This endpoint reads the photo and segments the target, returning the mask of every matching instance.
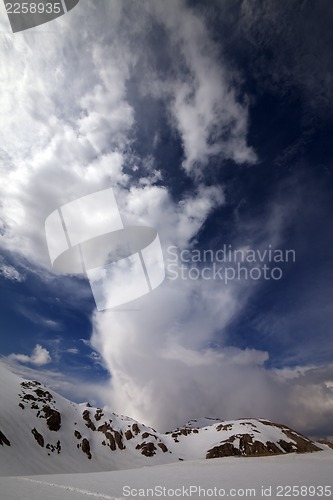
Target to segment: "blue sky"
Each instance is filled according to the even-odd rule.
[[[287,2],[270,1],[144,1],[137,5],[132,2],[81,0],[71,12],[47,25],[11,35],[7,16],[1,6],[1,188],[0,219],[1,355],[16,371],[42,380],[75,401],[91,400],[165,430],[202,415],[229,418],[252,416],[280,420],[312,435],[332,435],[333,398],[332,275],[332,190],[333,126],[331,5],[328,0]],[[227,283],[217,279],[170,280],[169,273],[162,285],[124,310],[97,311],[88,280],[82,276],[56,274],[51,267],[44,231],[45,220],[58,206],[107,188],[113,188],[120,212],[126,220],[157,229],[168,270],[168,248],[216,252],[227,244],[233,249],[293,249],[296,261],[281,264],[282,279],[235,279]]]

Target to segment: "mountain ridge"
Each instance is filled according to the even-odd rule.
[[[1,378],[0,393],[1,408],[0,413],[0,475],[45,474],[71,472],[95,472],[111,470],[130,469],[151,465],[157,465],[186,460],[208,459],[229,456],[256,456],[321,451],[321,446],[286,426],[273,423],[268,420],[250,418],[227,421],[209,418],[191,420],[183,426],[169,432],[161,433],[129,417],[99,408],[74,403],[51,390],[39,381],[23,379],[10,371],[4,363],[0,362],[0,374]]]

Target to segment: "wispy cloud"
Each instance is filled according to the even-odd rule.
[[[44,316],[36,311],[32,308],[28,308],[27,306],[23,305],[18,305],[17,308],[17,312],[21,314],[27,318],[33,323],[41,327],[51,330],[62,330],[63,326],[61,322],[50,319]]]
[[[14,361],[18,361],[22,363],[28,363],[37,366],[42,366],[47,364],[51,362],[51,357],[49,351],[45,348],[38,344],[37,344],[30,355],[20,354],[16,354],[14,353],[9,355],[9,359]]]
[[[7,264],[2,260],[4,259],[0,259],[0,276],[1,276],[7,280],[13,281],[16,282],[21,282],[25,281],[25,275],[19,272],[14,266]]]
[[[167,32],[169,49],[172,54],[172,71],[161,78],[158,74],[148,70],[149,80],[142,92],[150,92],[155,97],[165,101],[171,117],[171,123],[180,135],[184,150],[183,166],[189,174],[200,177],[209,159],[217,155],[223,159],[231,159],[240,164],[244,163],[253,164],[257,160],[255,152],[247,143],[248,117],[247,104],[241,104],[237,98],[236,73],[221,64],[217,47],[211,38],[205,18],[190,8],[182,0],[175,0],[171,6],[164,2],[146,2],[146,7],[149,13],[154,16]]]
[[[65,351],[66,352],[72,354],[78,354],[79,352],[80,351],[76,348],[70,348]]]

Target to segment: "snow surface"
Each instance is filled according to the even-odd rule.
[[[273,487],[270,498],[277,499],[277,486],[330,486],[332,491],[333,467],[333,451],[323,445],[324,451],[315,453],[298,455],[294,454],[265,457],[238,458],[232,457],[209,460],[200,460],[148,467],[138,469],[86,474],[75,474],[20,477],[0,477],[0,500],[73,500],[93,498],[104,500],[131,498],[174,498],[179,493],[178,498],[204,498],[204,491],[193,491],[190,487],[205,489],[208,497],[211,489],[217,488],[217,493],[213,498],[221,498],[218,494],[218,490],[223,488],[226,496],[237,498],[265,498],[262,494],[262,487]],[[245,489],[255,489],[255,496],[246,495]],[[166,488],[165,495],[160,496],[161,489],[154,489],[157,487]],[[313,496],[308,494],[299,498],[317,498],[321,495]],[[174,490],[185,488],[185,492]]]

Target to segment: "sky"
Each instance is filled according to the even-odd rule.
[[[141,0],[81,0],[69,13],[43,25],[13,34],[4,7],[0,4],[0,88],[0,277],[1,359],[27,378],[37,378],[69,398],[107,407],[164,431],[184,424],[190,419],[207,416],[225,419],[257,417],[285,423],[311,436],[333,436],[333,306],[332,162],[333,158],[332,5],[330,1],[188,0]],[[60,207],[103,190],[112,190],[125,227],[134,225],[152,228],[158,234],[163,254],[166,275],[163,282],[148,293],[119,307],[99,311],[87,276],[56,271],[51,264],[45,230],[45,219]],[[116,286],[110,279],[104,293],[111,298]]]

